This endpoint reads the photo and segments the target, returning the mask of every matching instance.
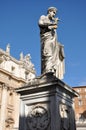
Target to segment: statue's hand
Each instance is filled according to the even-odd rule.
[[[57,25],[51,25],[53,26],[48,26],[49,29],[57,29]]]
[[[57,25],[53,25],[52,28],[57,29]]]

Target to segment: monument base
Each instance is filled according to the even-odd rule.
[[[48,74],[40,75],[42,76],[36,78],[29,82],[28,83],[28,84],[18,89],[15,90],[19,93],[20,93],[20,97],[21,101],[20,106],[20,119],[19,130],[76,130],[75,121],[74,109],[73,105],[73,98],[78,95],[77,94],[73,89],[60,80],[54,76],[53,77],[53,73],[46,73]]]

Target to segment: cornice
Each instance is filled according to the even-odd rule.
[[[9,77],[18,81],[21,81],[25,83],[27,81],[25,79],[14,76],[13,74],[1,68],[0,67],[0,71],[5,74],[9,76],[11,76]]]

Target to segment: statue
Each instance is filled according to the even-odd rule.
[[[20,61],[23,61],[24,57],[23,52],[21,52],[20,55]]]
[[[6,51],[9,55],[10,53],[10,44],[8,43],[6,47]]]
[[[30,54],[26,54],[28,55],[24,56],[23,60],[24,66],[25,67],[31,70],[35,70],[34,65],[33,63],[32,65],[31,58]]]
[[[46,17],[45,15],[43,15],[41,16],[38,23],[40,30],[41,46],[41,73],[43,74],[51,72],[57,77],[60,79],[63,79],[64,69],[64,46],[60,44],[57,40],[57,37],[56,30],[58,26],[58,24],[59,18],[55,18],[56,12],[57,14],[57,9],[55,7],[51,7],[49,8],[48,9]]]

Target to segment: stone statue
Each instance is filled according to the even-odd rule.
[[[31,58],[30,54],[26,54],[28,55],[24,56],[23,60],[24,66],[25,67],[28,69],[33,70],[35,70],[34,65],[33,63],[32,65]]]
[[[21,52],[20,55],[20,61],[23,61],[24,57],[23,52]]]
[[[43,15],[41,16],[38,23],[39,25],[40,30],[41,46],[41,73],[44,74],[50,72],[54,73],[54,75],[60,79],[63,79],[64,69],[64,48],[62,44],[61,46],[61,44],[57,42],[57,37],[56,30],[58,26],[58,23],[59,19],[57,18],[55,18],[56,12],[57,14],[57,9],[55,7],[52,7],[48,8],[48,9],[46,17],[45,15]]]
[[[6,47],[6,51],[9,55],[10,53],[10,44],[8,43]]]

